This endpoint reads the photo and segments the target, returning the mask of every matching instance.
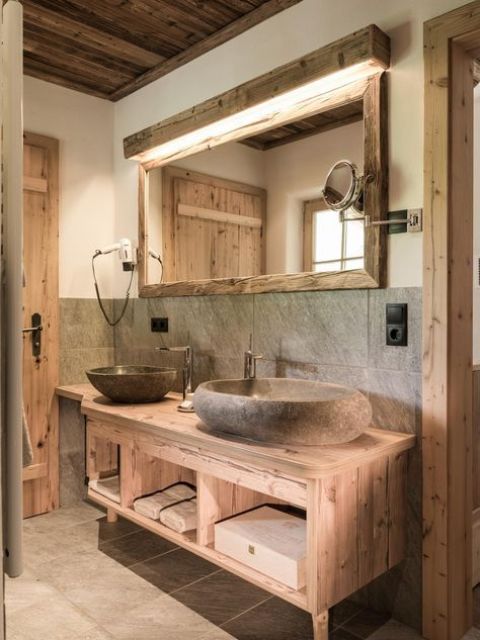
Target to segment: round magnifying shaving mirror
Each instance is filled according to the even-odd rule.
[[[356,165],[347,160],[340,160],[333,165],[328,174],[322,192],[322,196],[329,209],[337,211],[343,212],[351,208],[356,212],[361,214],[363,211],[363,195],[364,177],[359,175]]]

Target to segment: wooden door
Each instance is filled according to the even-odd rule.
[[[264,231],[265,221],[266,191],[260,188],[172,167],[165,169],[163,178],[164,212],[163,228],[166,281],[199,280],[204,279],[261,275],[265,273]]]
[[[41,348],[38,354],[33,354],[33,346],[39,334],[24,332],[23,366],[24,409],[33,452],[33,463],[24,468],[24,516],[28,517],[50,511],[58,507],[59,497],[59,464],[58,407],[54,389],[58,383],[59,355],[58,266],[58,140],[30,133],[24,135],[24,328],[32,326],[32,316],[40,313],[42,329],[40,333]]]

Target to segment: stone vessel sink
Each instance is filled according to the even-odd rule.
[[[371,422],[372,412],[368,399],[359,391],[346,386],[306,380],[281,378],[263,378],[250,380],[218,380],[200,384],[194,395],[194,405],[196,413],[210,430],[236,435],[256,441],[293,445],[317,445],[349,442],[362,434]]]
[[[177,369],[142,365],[130,365],[96,368],[85,372],[91,384],[101,393],[113,401],[123,403],[145,403],[159,401],[173,388],[177,377]]]

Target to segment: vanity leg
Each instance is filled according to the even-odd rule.
[[[314,640],[328,640],[328,610],[318,615],[312,614],[314,634]]]
[[[107,522],[110,523],[116,523],[118,520],[118,515],[113,509],[109,508],[107,508]]]

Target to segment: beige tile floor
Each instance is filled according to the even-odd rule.
[[[235,640],[312,640],[309,616],[291,606],[148,533],[125,521],[109,526],[102,511],[88,504],[76,506],[25,521],[24,532],[26,569],[22,577],[6,582],[7,640]],[[421,640],[416,633],[394,621],[387,622],[355,605],[342,603],[334,612],[331,640]],[[480,640],[480,632],[468,640]]]

